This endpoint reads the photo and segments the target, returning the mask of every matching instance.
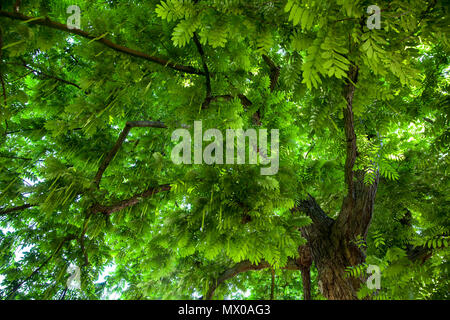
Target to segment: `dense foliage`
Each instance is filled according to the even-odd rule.
[[[358,298],[395,299],[449,299],[450,209],[448,169],[450,133],[449,120],[449,9],[447,1],[400,0],[388,1],[342,0],[319,1],[307,0],[120,0],[98,1],[56,0],[0,1],[0,106],[0,296],[4,299],[98,299],[116,295],[122,299],[193,299],[198,298],[305,299],[310,289],[312,299],[337,298],[322,290],[322,270],[314,250],[309,265],[303,264],[301,249],[315,246],[304,231],[318,222],[301,204],[312,198],[333,222],[345,213],[343,199],[360,171],[365,185],[377,194],[364,231],[351,233],[345,241],[364,252],[364,261],[345,264],[345,278],[361,279]],[[277,175],[261,175],[259,165],[196,164],[176,165],[171,161],[172,131],[183,126],[191,130],[194,120],[202,120],[203,128],[232,129],[280,129],[280,167]],[[369,289],[364,283],[370,263],[381,268],[381,289]],[[367,29],[369,5],[381,7],[381,29]],[[81,289],[67,289],[70,265],[81,268]],[[80,29],[67,27],[69,5],[81,7]]]

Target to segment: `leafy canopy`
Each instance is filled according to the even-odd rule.
[[[275,273],[275,299],[297,299],[302,297],[299,272],[283,268],[298,255],[298,247],[306,242],[297,229],[312,222],[306,215],[290,211],[299,200],[311,193],[332,218],[338,215],[345,192],[344,169],[346,149],[342,111],[346,103],[341,91],[353,66],[360,68],[353,104],[359,156],[355,168],[367,170],[366,183],[372,184],[378,171],[381,177],[368,239],[359,242],[367,251],[367,263],[381,266],[382,286],[378,298],[403,299],[448,299],[449,245],[448,151],[449,147],[449,10],[444,1],[380,1],[382,29],[366,28],[368,0],[311,1],[203,0],[100,1],[36,0],[23,1],[15,14],[15,0],[2,1],[0,13],[1,39],[0,73],[2,80],[0,120],[0,251],[1,297],[18,299],[99,298],[116,291],[123,299],[190,298],[202,296],[224,271],[240,262],[267,263]],[[259,165],[174,165],[170,159],[172,130],[185,126],[192,128],[193,120],[203,120],[203,128],[232,129],[264,128],[280,130],[280,171],[274,176],[260,176]],[[215,297],[243,298],[248,289],[253,300],[270,297],[271,270],[241,274],[217,289]],[[81,6],[81,31],[66,29],[68,5]],[[69,265],[81,267],[81,290],[66,290]],[[434,254],[422,263],[407,258],[408,247],[427,246]],[[313,298],[320,298],[316,281],[317,271],[312,268]],[[350,266],[349,277],[365,273],[364,266]],[[106,278],[100,277],[108,265],[115,269]],[[372,293],[363,286],[361,298]]]

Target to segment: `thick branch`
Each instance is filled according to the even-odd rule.
[[[94,184],[98,187],[99,185],[104,172],[120,148],[122,144],[126,138],[128,134],[132,127],[127,124],[122,131],[118,138],[118,139],[113,147],[105,157],[102,162],[100,166],[94,179]]]
[[[275,65],[275,63],[266,55],[262,55],[262,57],[265,62],[269,67],[270,71],[270,91],[273,92],[277,84],[279,76],[280,76],[280,67]],[[253,123],[256,125],[260,126],[261,124],[261,112],[259,108],[252,116]]]
[[[130,121],[126,123],[126,124],[113,147],[105,157],[102,162],[100,166],[94,179],[94,184],[98,187],[102,178],[103,174],[110,163],[117,153],[130,131],[134,127],[143,127],[164,128],[168,128],[164,123],[157,121]]]
[[[409,244],[406,245],[406,251],[408,259],[413,262],[419,262],[419,260],[421,264],[425,263],[428,259],[430,259],[435,251],[441,249],[448,248],[444,242],[439,245],[431,247],[425,246],[427,245],[416,246]],[[444,234],[440,236],[443,238],[447,235]]]
[[[352,110],[354,93],[358,79],[358,67],[352,66],[347,74],[348,78],[343,94],[347,102],[346,106],[343,110],[344,120],[344,129],[347,145],[345,165],[345,181],[347,185],[347,194],[344,198],[341,211],[334,226],[334,234],[343,236],[348,242],[356,236],[361,236],[365,238],[371,221],[375,199],[379,178],[379,171],[375,172],[375,178],[372,184],[368,185],[364,182],[365,170],[360,170],[354,171],[354,165],[358,154],[357,147],[357,143],[354,125],[354,115]]]
[[[271,270],[271,285],[270,300],[274,300],[274,296],[275,282],[275,272],[273,268]]]
[[[91,213],[100,213],[108,215],[121,210],[128,207],[133,206],[141,202],[142,199],[150,197],[157,193],[165,191],[170,191],[171,189],[170,184],[164,184],[156,187],[150,187],[145,191],[141,193],[137,194],[132,197],[118,202],[114,204],[109,206],[105,206],[100,204],[94,204],[91,208]]]
[[[241,103],[244,107],[248,107],[252,105],[252,102],[243,94],[238,94],[238,98],[240,99]]]
[[[432,249],[425,246],[417,246],[407,245],[406,247],[406,251],[408,259],[413,262],[418,262],[419,260],[422,264],[431,257],[433,253]]]
[[[175,70],[191,74],[204,75],[204,72],[201,71],[190,66],[186,66],[168,61],[169,60],[158,57],[152,56],[136,50],[116,44],[104,37],[97,37],[79,29],[71,29],[66,25],[51,20],[47,17],[43,18],[30,17],[16,12],[9,12],[0,10],[0,16],[6,17],[15,20],[27,21],[30,24],[42,25],[54,29],[81,36],[87,39],[94,40],[101,43],[110,48],[118,52],[121,52],[126,54],[132,56],[156,63],[160,65],[168,67]]]
[[[0,211],[0,215],[5,215],[10,213],[27,209],[35,206],[36,205],[29,204],[25,204],[23,205],[11,208],[5,209],[1,209]]]
[[[252,270],[260,270],[272,267],[267,261],[262,260],[261,262],[256,265],[251,263],[250,261],[243,261],[237,264],[233,267],[227,270],[221,274],[215,282],[210,286],[208,291],[205,297],[205,300],[211,300],[213,296],[215,291],[218,287],[221,284],[227,280],[234,277],[240,273]],[[295,259],[289,259],[287,264],[282,268],[289,270],[299,270],[300,268]]]

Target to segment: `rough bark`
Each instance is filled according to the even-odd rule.
[[[357,279],[346,277],[345,272],[345,267],[359,265],[365,261],[365,253],[356,245],[355,240],[359,236],[365,239],[371,221],[378,182],[378,173],[373,184],[369,185],[364,184],[364,171],[354,171],[355,162],[358,155],[352,107],[354,94],[358,77],[358,67],[352,67],[347,75],[349,79],[345,85],[343,95],[347,102],[346,106],[343,111],[344,117],[344,129],[347,147],[345,165],[345,182],[347,186],[347,193],[344,199],[340,213],[336,220],[329,218],[322,210],[313,197],[300,202],[295,210],[304,211],[314,222],[309,226],[301,229],[302,235],[308,240],[308,244],[311,249],[312,258],[318,270],[318,285],[321,292],[327,299],[338,300],[350,300],[357,299],[357,291],[361,284],[362,279]]]
[[[332,230],[335,225],[335,221],[327,216],[322,210],[315,200],[311,197],[303,202],[295,209],[305,212],[314,221],[311,225],[301,229],[302,235],[307,239],[312,258],[318,271],[318,284],[320,292],[328,299],[343,299],[347,300],[356,299],[356,292],[358,284],[345,276],[345,267],[353,264],[351,263],[363,257],[362,253],[351,246],[351,244],[344,241],[339,234],[333,235]],[[304,281],[309,280],[305,277]]]

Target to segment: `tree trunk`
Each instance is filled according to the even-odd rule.
[[[340,300],[350,300],[357,299],[356,293],[361,283],[360,279],[349,278],[345,276],[345,267],[352,266],[362,263],[365,258],[364,254],[351,239],[346,237],[344,233],[335,231],[337,226],[336,221],[328,217],[320,208],[311,196],[310,199],[303,201],[301,205],[296,208],[299,210],[305,212],[312,218],[313,222],[310,226],[301,229],[302,234],[308,241],[308,245],[311,251],[312,258],[318,271],[318,285],[321,292],[327,299]]]
[[[348,73],[348,80],[342,93],[348,105],[343,109],[344,123],[344,129],[347,147],[345,165],[345,182],[347,186],[347,193],[344,198],[340,213],[335,221],[325,214],[312,196],[301,202],[295,209],[305,212],[314,222],[301,230],[303,236],[308,240],[308,244],[311,249],[312,257],[318,270],[318,283],[321,293],[328,299],[346,299],[350,300],[357,299],[357,292],[362,282],[362,278],[357,279],[346,277],[345,272],[346,267],[359,265],[365,261],[365,254],[357,245],[355,241],[358,237],[365,240],[367,235],[367,231],[371,221],[373,209],[378,183],[378,172],[371,186],[364,183],[365,171],[353,171],[354,165],[358,154],[352,107],[355,88],[358,78],[358,67],[351,67]]]
[[[311,285],[310,270],[312,263],[312,255],[310,247],[306,245],[298,247],[299,257],[297,263],[300,267],[302,279],[303,293],[303,300],[311,300]]]
[[[357,291],[361,283],[360,279],[346,277],[345,272],[346,267],[356,265],[364,261],[364,254],[357,246],[351,243],[344,241],[344,239],[324,235],[320,244],[312,247],[313,258],[318,271],[318,287],[321,292],[327,299],[338,300],[350,300],[357,299]]]
[[[324,241],[312,248],[319,275],[319,286],[323,295],[329,299],[357,299],[357,292],[362,282],[362,278],[350,278],[345,276],[345,268],[349,266],[355,266],[365,261],[365,254],[354,241],[359,238],[365,241],[372,216],[374,203],[378,184],[378,171],[374,181],[370,186],[364,183],[365,171],[353,171],[354,165],[358,154],[352,107],[355,88],[358,78],[358,67],[352,67],[349,71],[348,76],[349,80],[345,86],[343,94],[347,102],[346,107],[343,111],[344,119],[344,130],[347,142],[347,155],[345,163],[345,180],[347,187],[347,194],[344,198],[340,214],[336,220],[329,226],[328,235],[322,232],[320,235]]]

